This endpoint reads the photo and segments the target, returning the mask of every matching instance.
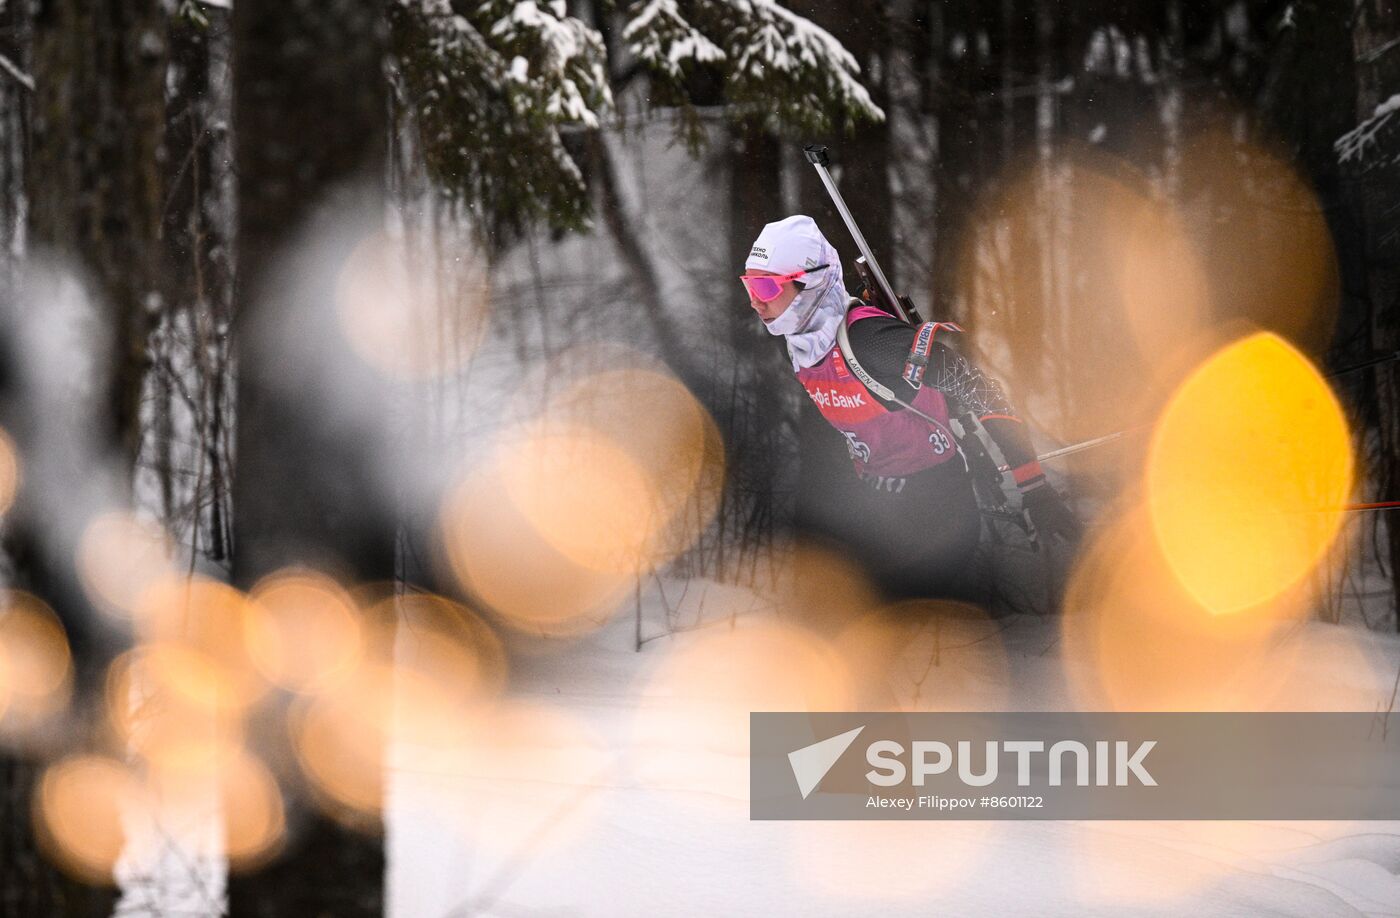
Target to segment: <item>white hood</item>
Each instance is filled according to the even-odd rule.
[[[835,344],[837,330],[846,313],[849,297],[844,285],[839,255],[821,233],[812,218],[802,215],[794,215],[777,222],[767,224],[753,244],[745,268],[785,274],[800,270],[810,270],[823,263],[828,266],[803,279],[805,286],[783,314],[765,325],[770,334],[785,336],[794,371],[817,364]]]

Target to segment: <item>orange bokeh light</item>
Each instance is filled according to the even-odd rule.
[[[0,606],[0,731],[25,734],[62,709],[69,699],[72,686],[72,662],[64,629],[52,611],[37,597],[18,591],[7,591]]]
[[[222,763],[239,752],[244,737],[240,709],[212,708],[184,693],[172,691],[163,678],[166,674],[158,651],[144,644],[119,656],[108,669],[105,691],[108,719],[117,738],[144,763],[151,774],[185,782],[212,775]]]
[[[297,760],[319,802],[333,815],[355,828],[377,830],[384,801],[384,765],[391,734],[395,686],[393,668],[383,663],[365,663],[331,693],[300,700],[289,716],[289,727]]]
[[[491,454],[464,475],[445,500],[441,517],[442,546],[462,586],[514,628],[538,635],[573,635],[604,623],[639,576],[664,565],[695,544],[715,515],[724,483],[724,447],[715,422],[685,386],[643,357],[619,348],[574,349],[550,364],[556,374],[576,381],[552,391],[540,415],[502,434]]]
[[[646,529],[638,554],[645,565],[658,566],[693,545],[718,510],[725,473],[723,440],[712,417],[685,385],[659,367],[648,366],[638,354],[615,358],[613,368],[584,374],[574,384],[551,397],[542,425],[545,433],[591,430],[628,457],[627,468],[641,475],[649,502]]]
[[[77,568],[84,589],[99,608],[115,617],[124,618],[134,614],[141,593],[160,580],[177,575],[173,563],[173,545],[167,533],[157,524],[127,513],[114,511],[97,516],[85,528],[77,547]]]
[[[1216,353],[1185,380],[1155,427],[1146,478],[1151,521],[1162,551],[1180,583],[1195,600],[1213,613],[1230,613],[1269,601],[1297,583],[1320,562],[1340,530],[1344,506],[1352,489],[1354,463],[1349,431],[1342,409],[1320,373],[1303,355],[1274,334],[1259,333],[1232,343]]]
[[[4,514],[12,507],[22,481],[21,465],[17,446],[6,430],[0,429],[0,514]]]
[[[237,589],[200,576],[164,578],[142,592],[135,613],[139,630],[147,640],[145,664],[153,679],[191,703],[212,712],[244,711],[264,695],[270,686],[257,669],[245,639],[245,621],[250,614],[248,600]]]
[[[232,870],[241,871],[255,869],[277,853],[286,833],[285,807],[278,784],[268,769],[259,759],[244,751],[224,759],[216,773],[216,784],[224,826],[224,850]]]
[[[364,651],[358,609],[351,595],[332,579],[310,569],[287,569],[265,577],[251,590],[248,614],[244,619],[244,635],[252,660],[264,677],[283,688],[299,692],[322,692],[346,677],[358,663]]]
[[[1292,652],[1286,638],[1306,610],[1305,596],[1291,592],[1270,603],[1229,615],[1212,614],[1184,590],[1160,549],[1147,511],[1137,507],[1102,525],[1079,558],[1069,584],[1060,624],[1064,665],[1080,708],[1091,710],[1265,710],[1279,689],[1279,676]]]
[[[86,882],[100,884],[111,883],[113,868],[123,849],[124,835],[122,821],[124,809],[144,800],[140,784],[127,768],[116,760],[95,756],[74,756],[49,766],[41,776],[34,798],[34,818],[39,838],[49,856],[66,870]]]
[[[471,473],[446,499],[441,520],[442,544],[452,569],[461,584],[506,623],[525,632],[544,635],[571,635],[596,627],[606,621],[634,583],[628,574],[587,568],[565,557],[541,536],[505,494],[504,473],[494,464]]]
[[[851,670],[863,695],[871,700],[858,709],[926,711],[959,711],[1000,710],[1011,701],[1009,661],[999,635],[1004,628],[978,607],[965,603],[923,600],[903,602],[862,616],[844,629],[834,643]]]
[[[510,449],[510,460],[499,465],[505,494],[537,533],[568,560],[588,570],[622,574],[646,569],[650,562],[651,541],[664,511],[650,479],[626,451],[601,434],[586,427],[546,425],[530,431]]]
[[[466,246],[457,250],[451,262],[431,259],[433,252],[410,245],[405,238],[380,231],[369,234],[354,248],[342,266],[336,284],[336,312],[341,331],[354,353],[378,372],[401,381],[428,379],[456,371],[469,359],[488,328],[489,284],[486,260],[462,259]]]
[[[288,722],[298,763],[320,802],[335,816],[358,828],[376,828],[382,811],[385,760],[396,743],[413,744],[423,755],[428,750],[458,751],[477,734],[480,722],[504,689],[507,665],[504,650],[494,631],[462,605],[432,594],[413,594],[384,597],[367,608],[363,631],[365,652],[356,668],[324,692],[298,700]]]

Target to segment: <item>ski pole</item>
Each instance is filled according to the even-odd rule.
[[[1053,450],[1037,456],[1037,461],[1047,461],[1069,455],[1120,439],[1141,428],[1130,428]]]
[[[1344,512],[1369,511],[1373,511],[1395,509],[1400,509],[1400,501],[1384,501],[1379,502],[1348,504],[1339,509]]]
[[[1145,429],[1152,425],[1139,425],[1134,427],[1112,433],[1057,449],[1037,456],[1037,461],[1047,461],[1069,455],[1120,439],[1130,433]],[[1325,375],[1324,379],[1333,379],[1377,365],[1400,360],[1400,350],[1386,355],[1381,355]],[[1381,506],[1358,505],[1344,509],[1390,509],[1389,505]],[[1001,472],[1007,471],[1008,467],[1000,467]]]
[[[1059,458],[1093,448],[1122,438],[1146,429],[1152,425],[1143,424],[1066,446],[1037,455],[1036,460],[1042,462]],[[1010,471],[1010,466],[998,466],[1000,472]]]
[[[1333,379],[1381,364],[1400,360],[1400,351],[1396,351],[1389,354],[1377,356],[1345,368],[1336,371],[1326,376],[1326,378]]]
[[[819,145],[808,145],[803,149],[807,159],[815,168],[869,268],[882,296],[898,317],[907,324],[918,324],[918,314],[911,315],[913,305],[902,300],[895,292],[879,264],[844,200],[829,171],[830,162],[827,147]]]

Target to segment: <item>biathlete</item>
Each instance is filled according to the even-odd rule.
[[[1025,510],[1039,533],[1072,541],[1080,535],[1079,523],[1044,476],[1024,427],[998,384],[946,344],[949,326],[932,323],[917,328],[847,294],[839,256],[809,216],[797,215],[766,225],[749,251],[742,280],[751,305],[771,335],[783,335],[796,377],[824,418],[842,435],[861,486],[856,506],[838,506],[842,547],[858,559],[889,598],[924,597],[978,599],[972,571],[981,530],[981,517],[968,464],[950,426],[950,419],[970,412],[983,425],[1010,467]],[[837,340],[844,322],[849,354],[867,374],[917,411],[875,396],[850,367]]]

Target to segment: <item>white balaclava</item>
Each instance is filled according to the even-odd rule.
[[[795,371],[819,363],[835,343],[837,330],[846,313],[849,297],[844,285],[839,255],[821,233],[812,218],[804,215],[794,215],[765,226],[753,245],[745,266],[747,270],[762,270],[784,275],[803,269],[813,272],[800,280],[805,286],[779,318],[764,324],[771,335],[784,335]],[[811,271],[819,265],[828,265],[821,270]]]

